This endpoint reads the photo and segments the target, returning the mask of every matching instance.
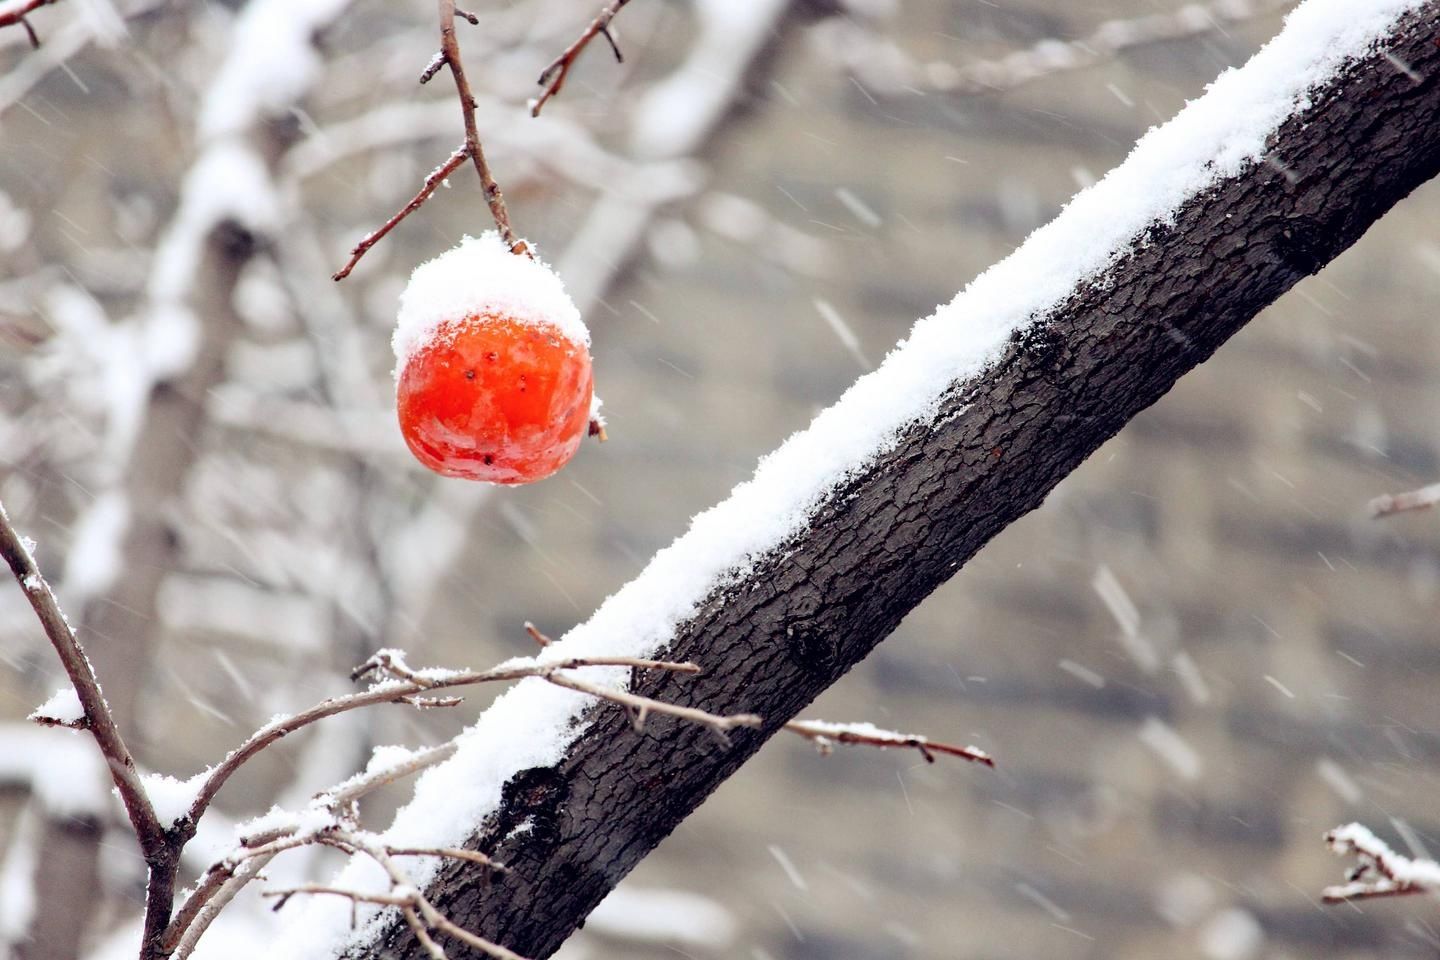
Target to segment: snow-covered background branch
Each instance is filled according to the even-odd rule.
[[[387,334],[407,271],[489,218],[472,178],[457,177],[336,287],[328,279],[356,239],[399,207],[460,139],[453,93],[413,83],[434,48],[433,3],[278,3],[280,26],[241,6],[66,0],[32,15],[45,44],[32,52],[18,30],[0,34],[0,496],[23,522],[69,610],[100,604],[128,564],[119,543],[142,522],[170,537],[145,633],[105,678],[145,768],[188,778],[271,716],[352,688],[343,673],[379,645],[405,646],[419,662],[477,667],[531,651],[523,620],[557,635],[580,620],[783,438],[878,360],[907,328],[1123,156],[1135,138],[1277,30],[1282,3],[835,3],[629,3],[615,22],[624,65],[597,41],[538,120],[525,115],[539,73],[596,12],[556,0],[513,2],[461,36],[486,149],[523,232],[558,266],[590,322],[613,439],[540,488],[497,494],[420,475],[390,425]],[[805,743],[775,744],[658,853],[568,948],[573,956],[955,956],[1019,949],[1030,955],[1259,957],[1339,946],[1401,957],[1428,949],[1427,919],[1313,909],[1336,867],[1315,837],[1347,819],[1390,825],[1433,850],[1433,624],[1440,582],[1433,513],[1370,522],[1368,499],[1440,476],[1436,331],[1413,305],[1440,292],[1433,188],[1141,420],[930,604],[814,715],[858,718],[999,754],[996,775],[906,752],[820,760]],[[71,732],[4,726],[0,748],[0,932],[19,945],[50,917],[80,915],[61,897],[94,889],[92,924],[63,923],[73,942],[26,945],[28,958],[92,952],[135,915],[140,874],[99,771]],[[441,743],[485,703],[450,711],[358,714],[263,755],[218,804],[233,819],[304,800],[362,767],[375,745]],[[187,361],[188,329],[233,314],[217,372],[174,406],[201,412],[163,463],[167,493],[132,464],[149,378],[167,382]],[[0,594],[0,708],[16,725],[58,685],[56,668],[16,590]],[[246,256],[232,283],[196,268],[218,222]],[[277,886],[330,875],[321,850],[274,861]],[[219,823],[187,874],[196,877],[230,838]],[[383,824],[402,788],[367,799],[366,816]],[[240,904],[225,943],[242,944],[255,900]]]

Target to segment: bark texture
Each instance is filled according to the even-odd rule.
[[[638,734],[620,710],[604,706],[560,766],[524,771],[508,784],[501,809],[469,842],[513,867],[498,878],[468,863],[450,863],[428,892],[454,921],[530,957],[548,957],[616,883],[777,729],[864,657],[907,613],[1011,522],[1038,506],[1062,478],[1272,301],[1342,252],[1394,204],[1440,170],[1440,0],[1405,18],[1385,49],[1345,69],[1274,136],[1268,159],[1195,199],[1096,282],[1077,289],[1055,313],[1012,342],[1001,362],[977,379],[953,384],[935,421],[912,427],[896,448],[831,495],[803,534],[768,557],[744,581],[711,597],[699,615],[681,629],[666,656],[697,661],[707,669],[700,678],[646,680],[641,692],[719,712],[755,711],[767,718],[763,730],[737,732],[728,750],[702,729],[657,716]],[[423,957],[409,930],[400,922],[351,958]]]

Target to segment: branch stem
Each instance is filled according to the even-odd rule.
[[[492,174],[483,152],[475,117],[476,102],[464,72],[455,26],[456,8],[455,0],[438,0],[441,40],[441,53],[453,76],[461,106],[465,132],[465,141],[467,152],[479,176],[486,200],[502,238],[513,254],[530,256],[528,245],[516,236],[511,224],[501,189]]]

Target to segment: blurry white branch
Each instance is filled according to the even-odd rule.
[[[1343,856],[1353,855],[1358,863],[1346,872],[1346,883],[1325,888],[1321,895],[1327,903],[1336,903],[1360,899],[1440,892],[1440,863],[1427,859],[1411,859],[1396,852],[1362,824],[1352,823],[1331,831],[1324,836],[1332,851]]]
[[[1376,497],[1368,503],[1367,508],[1373,517],[1381,517],[1400,512],[1427,509],[1440,504],[1440,482],[1416,489],[1395,494],[1387,494]]]
[[[921,91],[967,95],[1006,91],[1047,76],[1088,68],[1109,61],[1122,52],[1143,45],[1195,36],[1293,7],[1298,0],[1211,0],[1187,4],[1176,10],[1105,22],[1077,40],[1048,39],[1002,57],[958,65],[940,60],[920,63],[878,31],[849,17],[834,17],[814,27],[813,40],[825,56],[855,77],[865,89],[888,95]]]

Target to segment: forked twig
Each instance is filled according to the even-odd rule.
[[[624,57],[609,27],[611,21],[628,0],[611,0],[572,43],[542,71],[537,82],[542,88],[542,94],[531,103],[531,116],[537,118],[547,101],[560,93],[570,70],[582,52],[597,35],[605,37],[618,63],[624,63]]]

